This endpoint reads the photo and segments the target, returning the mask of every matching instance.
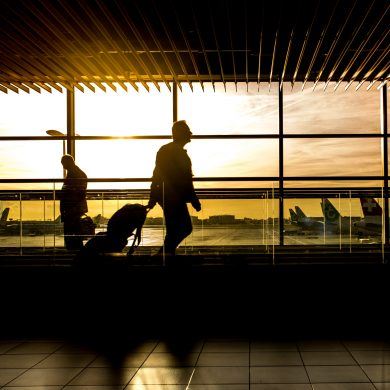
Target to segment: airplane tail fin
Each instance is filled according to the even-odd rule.
[[[295,206],[295,209],[297,217],[298,220],[303,218],[307,218],[307,217],[300,207],[299,206]]]
[[[4,209],[1,216],[0,221],[0,226],[2,226],[6,225],[6,224],[8,217],[10,209],[9,207],[8,207]]]
[[[296,222],[298,221],[298,217],[294,210],[290,208],[289,210],[290,214],[290,218],[292,222]]]
[[[326,222],[338,222],[340,215],[339,211],[337,210],[329,200],[330,199],[325,198],[321,203],[321,206],[323,213]]]
[[[370,216],[381,216],[382,214],[382,209],[378,202],[373,198],[360,198],[360,201],[362,208],[363,213],[365,217]]]

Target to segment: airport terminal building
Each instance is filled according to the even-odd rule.
[[[87,1],[17,0],[0,3],[0,152],[0,269],[3,276],[2,291],[6,295],[5,314],[9,321],[0,337],[0,389],[49,386],[57,388],[188,389],[316,389],[386,389],[390,382],[386,339],[388,326],[383,308],[387,303],[387,282],[390,232],[389,223],[388,83],[389,73],[389,4],[385,1],[219,1],[95,0]],[[185,119],[193,135],[185,148],[192,163],[194,189],[203,208],[198,212],[188,204],[193,229],[172,257],[154,256],[163,244],[167,228],[163,211],[159,204],[149,211],[143,226],[141,244],[127,257],[132,238],[122,252],[96,254],[96,258],[80,262],[79,252],[66,249],[60,210],[61,191],[66,174],[60,158],[68,153],[88,177],[86,199],[96,234],[105,234],[111,216],[127,203],[147,205],[158,150],[172,140],[172,123]],[[77,364],[45,362],[48,354],[56,356],[53,338],[75,342],[87,344],[96,358],[104,338],[104,348],[114,339],[116,358],[120,336],[128,341],[128,333],[136,334],[140,348],[119,376],[112,366],[109,376],[100,357],[83,363],[70,352]],[[174,365],[160,339],[174,334],[195,342],[188,351],[191,361]],[[370,339],[368,358],[350,337]],[[10,363],[9,354],[28,356],[29,364]],[[308,338],[325,338],[329,340],[310,349]],[[271,336],[286,347],[274,344],[267,350],[264,339]],[[177,323],[189,321],[192,337]],[[123,309],[131,300],[133,308],[118,321]],[[32,359],[42,346],[42,362]],[[47,369],[62,369],[50,377]],[[84,233],[84,244],[94,235]],[[37,348],[36,339],[47,339]],[[336,346],[330,339],[345,340]],[[328,358],[315,359],[323,351]]]

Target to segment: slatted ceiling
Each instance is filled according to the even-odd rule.
[[[176,81],[180,89],[182,83],[199,82],[203,89],[203,82],[211,82],[215,89],[215,82],[256,82],[260,85],[269,85],[275,81],[291,85],[302,81],[303,88],[308,81],[316,88],[338,88],[342,82],[345,89],[373,88],[389,78],[390,6],[387,0],[290,0],[261,1],[237,0],[88,0],[73,1],[53,0],[14,0],[0,2],[0,23],[2,35],[0,42],[0,92],[70,90],[74,87],[81,91],[117,90],[161,88],[159,83],[164,83],[170,90],[172,81]]]

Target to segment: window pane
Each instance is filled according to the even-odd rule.
[[[10,178],[62,178],[63,174],[62,166],[60,162],[62,154],[62,141],[5,141],[0,144],[0,154],[2,157],[0,163],[0,174],[3,179]]]
[[[110,136],[133,135],[140,135],[171,134],[172,118],[172,94],[164,84],[160,84],[161,92],[157,91],[153,84],[149,84],[150,92],[148,92],[139,84],[139,92],[136,92],[131,85],[127,84],[128,88],[128,92],[126,92],[117,84],[117,92],[112,91],[107,85],[107,92],[104,92],[97,88],[95,93],[87,89],[83,93],[77,90],[75,95],[76,121],[76,132],[81,135],[106,135]]]
[[[379,139],[325,139],[284,139],[285,161],[285,176],[336,176],[359,175],[381,175],[381,143]]]
[[[330,245],[341,250],[347,246],[352,249],[363,244],[380,244],[382,239],[382,218],[381,213],[367,217],[367,210],[372,210],[375,206],[379,209],[383,209],[383,201],[379,198],[368,198],[364,191],[359,192],[353,191],[350,198],[348,193],[342,193],[328,197],[324,196],[316,199],[297,198],[284,200],[285,238],[285,245]]]
[[[284,133],[376,133],[380,132],[380,96],[377,88],[372,88],[368,91],[362,86],[357,92],[352,84],[346,92],[344,88],[346,84],[342,83],[335,92],[333,89],[334,84],[330,84],[324,92],[323,87],[320,83],[313,92],[312,87],[314,83],[307,83],[303,91],[301,91],[302,83],[297,83],[292,91],[287,85],[284,89],[284,95],[283,99],[284,107]]]
[[[222,83],[215,83],[216,89],[214,93],[211,83],[205,83],[205,91],[203,92],[199,83],[194,83],[194,89],[193,93],[187,84],[183,84],[183,91],[178,93],[178,101],[179,119],[185,119],[190,126],[194,134],[258,134],[277,133],[278,129],[278,102],[277,85],[273,84],[269,92],[268,86],[261,84],[259,91],[257,83],[237,83],[237,92],[234,83],[226,83],[227,90],[225,91]]]
[[[276,140],[193,140],[186,148],[192,161],[193,172],[195,177],[226,176],[276,176],[278,169],[278,145]],[[112,140],[108,141],[77,141],[77,162],[89,177],[99,177],[114,178],[125,177],[130,178],[151,177],[154,169],[156,153],[162,145],[167,143],[166,140]]]
[[[0,136],[46,136],[46,130],[55,129],[66,133],[66,93],[61,93],[55,90],[51,94],[43,90],[40,94],[32,90],[29,95],[21,90],[18,94],[10,91],[8,94],[0,93],[0,105],[1,109],[0,118]]]

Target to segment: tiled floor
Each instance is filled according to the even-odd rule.
[[[331,340],[282,342],[278,341],[230,340],[207,339],[194,343],[183,348],[161,341],[146,341],[125,349],[122,345],[119,353],[103,353],[85,346],[71,345],[58,341],[30,341],[14,340],[0,341],[0,390],[57,390],[64,389],[107,390],[111,389],[142,390],[390,390],[390,343],[366,340],[360,341]]]

